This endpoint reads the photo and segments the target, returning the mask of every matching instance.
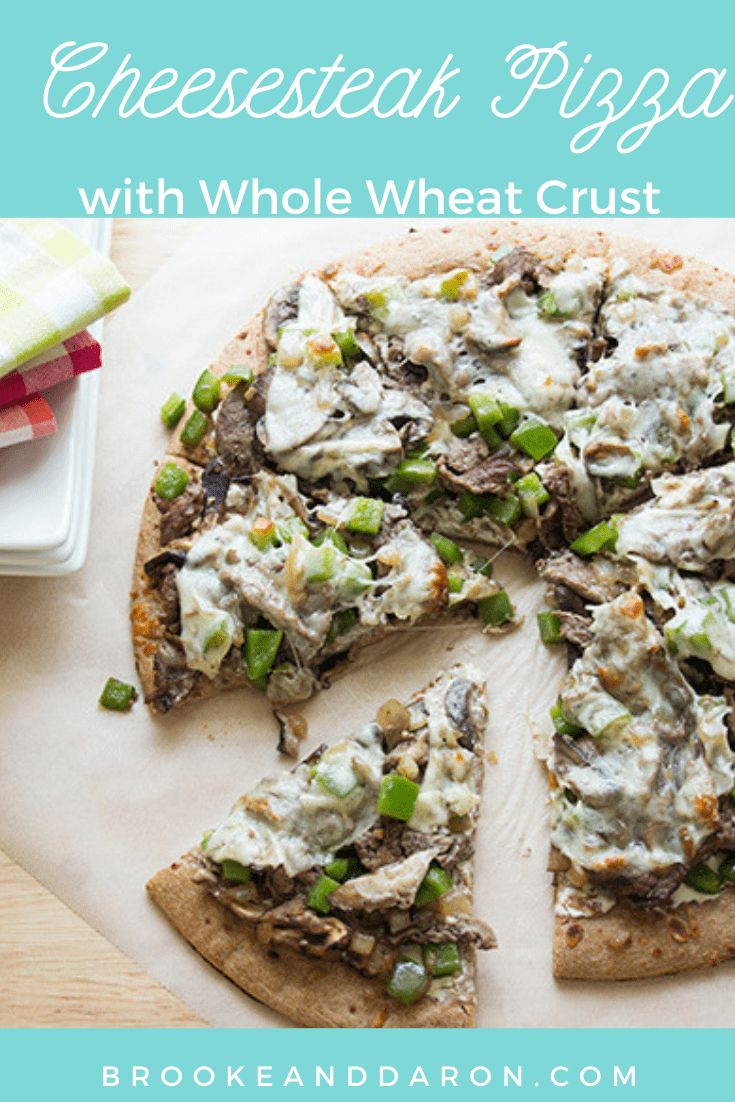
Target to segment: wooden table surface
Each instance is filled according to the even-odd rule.
[[[0,851],[0,1027],[205,1027],[206,1023],[126,957]],[[112,258],[135,292],[198,225],[193,219],[116,221],[113,231]]]

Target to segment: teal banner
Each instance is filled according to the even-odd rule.
[[[723,1053],[728,1052],[732,1034],[725,1030],[494,1030],[454,1031],[156,1030],[19,1030],[0,1033],[2,1060],[2,1096],[10,1100],[70,1102],[118,1102],[162,1097],[177,1102],[193,1099],[262,1098],[268,1102],[283,1099],[355,1098],[355,1102],[412,1098],[433,1100],[531,1097],[536,1102],[585,1098],[596,1102],[663,1099],[673,1102],[716,1092],[731,1094],[731,1072]]]
[[[70,4],[7,5],[3,14],[4,63],[0,75],[0,97],[5,171],[0,182],[0,208],[4,215],[318,217],[373,216],[450,217],[728,216],[734,214],[735,6],[728,0],[710,0],[704,18],[692,18],[694,8],[644,0],[633,7],[564,3],[426,0],[366,6],[285,0],[269,5],[229,0],[208,7],[188,0],[130,1],[122,7],[79,0]]]

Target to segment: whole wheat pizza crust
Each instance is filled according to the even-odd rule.
[[[384,992],[381,979],[369,979],[341,961],[321,961],[286,948],[269,949],[258,942],[254,928],[236,917],[203,886],[191,878],[197,867],[191,855],[184,855],[181,860],[155,875],[146,886],[151,898],[197,951],[210,963],[251,996],[266,1004],[300,1026],[341,1028],[467,1028],[475,1025],[474,950],[460,988],[451,1000],[444,1001],[428,995],[412,1006],[404,1006]]]
[[[149,892],[184,934],[207,959],[256,998],[260,997],[300,1024],[317,1026],[343,1024],[345,1006],[355,1025],[424,1026],[473,1025],[474,1007],[451,1012],[463,1021],[440,1020],[440,1008],[429,1002],[407,1012],[390,1004],[379,989],[373,991],[360,975],[341,963],[315,965],[292,953],[266,963],[250,929],[239,923],[201,887],[192,882],[184,863],[158,874],[148,885]],[[542,260],[580,255],[584,257],[625,258],[636,275],[658,286],[702,296],[735,313],[735,277],[707,263],[617,235],[571,227],[532,225],[510,221],[459,225],[413,232],[348,255],[324,267],[320,273],[329,280],[341,269],[362,275],[399,274],[412,279],[460,267],[487,268],[492,253],[502,245],[526,247]],[[608,914],[592,918],[557,919],[554,940],[554,976],[558,979],[634,979],[705,967],[735,957],[735,890],[728,889],[709,902],[677,908],[675,912],[643,912],[618,904]],[[145,694],[153,691],[153,655],[162,630],[155,592],[149,585],[142,565],[160,549],[158,512],[149,494],[141,526],[132,589],[132,621],[136,662]],[[257,375],[267,367],[268,351],[262,332],[264,310],[259,312],[225,348],[210,368],[219,377],[234,364],[247,365]],[[171,459],[203,468],[215,456],[211,433],[196,450],[181,444],[178,430],[173,434],[164,461]],[[188,699],[200,699],[248,681],[223,677],[197,685]],[[284,991],[274,994],[273,977],[282,977]],[[323,990],[324,1001],[314,995]]]
[[[702,902],[694,902],[659,911],[648,911],[619,904],[604,915],[578,918],[557,918],[553,949],[553,974],[557,980],[617,980],[636,979],[672,974],[715,965],[735,958],[735,889],[728,886],[715,898]]]

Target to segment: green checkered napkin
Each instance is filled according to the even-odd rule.
[[[129,297],[130,289],[111,262],[102,257],[57,223],[48,219],[0,219],[0,378],[29,359],[64,341],[114,309]]]

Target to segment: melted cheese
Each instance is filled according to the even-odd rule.
[[[707,585],[697,578],[682,575],[669,566],[654,566],[641,560],[638,565],[640,579],[659,607],[674,614],[666,621],[664,633],[671,653],[680,659],[692,656],[708,661],[716,673],[728,680],[735,681],[735,584],[725,581]]]
[[[618,555],[639,556],[655,563],[667,563],[692,571],[701,571],[713,560],[735,558],[735,462],[719,467],[714,467],[681,475],[663,475],[651,483],[655,498],[617,520],[618,538],[616,548]]]
[[[227,820],[207,837],[202,847],[206,856],[219,863],[228,858],[258,869],[281,867],[291,876],[328,863],[338,848],[350,844],[378,819],[377,804],[385,757],[377,724],[367,724],[351,737],[337,743],[322,755],[317,765],[304,763],[275,779],[265,779],[235,804]],[[462,816],[473,812],[479,799],[477,778],[471,771],[473,752],[458,745],[462,734],[447,717],[445,701],[449,686],[458,679],[472,683],[472,715],[480,737],[487,718],[481,675],[475,670],[454,666],[408,704],[416,739],[428,731],[429,759],[410,827],[424,833],[448,824],[451,815]],[[347,793],[338,796],[330,788]],[[319,777],[328,778],[326,786]]]
[[[587,726],[596,737],[583,737],[567,749],[557,744],[551,763],[552,787],[552,843],[577,866],[606,877],[633,876],[659,871],[691,858],[703,841],[714,833],[718,825],[717,799],[733,786],[732,754],[728,746],[725,723],[728,708],[723,698],[696,695],[681,674],[657,632],[645,618],[641,599],[630,592],[594,612],[594,640],[570,670],[560,692],[563,714],[571,722]]]
[[[373,551],[361,560],[334,547],[331,551],[332,566],[330,577],[310,582],[309,577],[319,578],[319,552],[298,527],[298,519],[304,512],[293,476],[271,476],[263,472],[253,477],[250,496],[237,488],[229,500],[231,512],[225,521],[206,530],[193,541],[184,564],[176,577],[181,609],[181,638],[188,666],[213,679],[230,647],[242,643],[244,625],[263,615],[273,627],[284,632],[297,665],[310,661],[325,644],[335,611],[355,608],[361,629],[367,631],[395,620],[411,625],[442,599],[444,569],[437,551],[408,521],[394,524],[388,536],[379,537]],[[261,550],[250,537],[255,520],[273,521],[280,540]],[[350,503],[340,498],[321,511],[339,525]],[[376,578],[371,574],[370,563],[376,564]]]

